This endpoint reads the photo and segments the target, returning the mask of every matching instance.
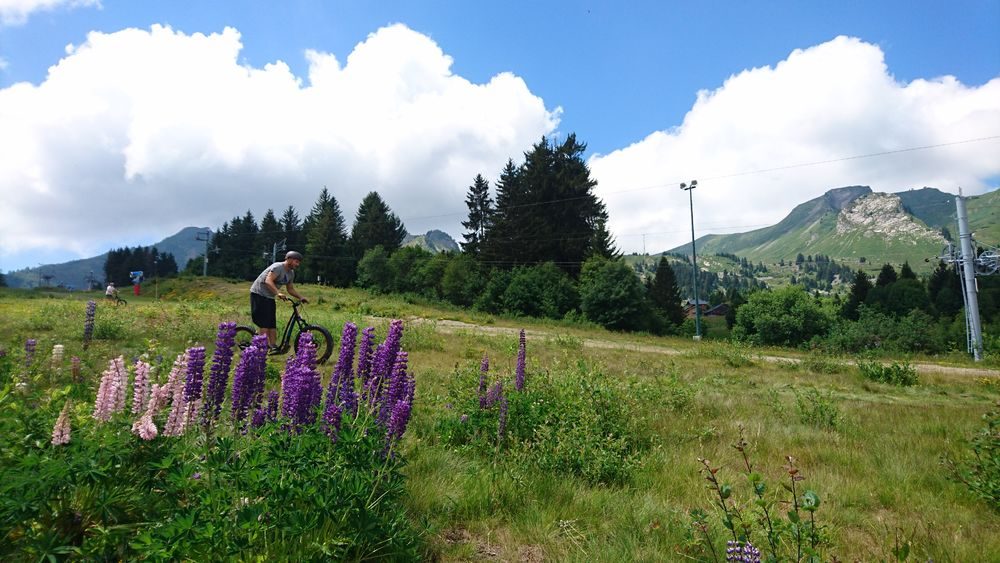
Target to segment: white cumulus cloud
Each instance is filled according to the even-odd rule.
[[[503,73],[480,85],[452,73],[452,61],[431,38],[396,24],[373,32],[341,62],[333,54],[316,51],[303,53],[310,65],[307,78],[296,77],[282,60],[257,68],[240,63],[241,36],[234,28],[211,34],[188,34],[158,24],[151,28],[89,34],[84,44],[67,46],[67,54],[40,84],[18,83],[0,91],[0,252],[5,263],[34,262],[23,258],[34,249],[64,248],[83,258],[141,239],[155,241],[189,225],[216,227],[249,209],[259,218],[270,207],[279,215],[290,204],[304,217],[325,185],[337,199],[349,225],[364,194],[375,189],[414,233],[439,227],[459,236],[466,190],[477,172],[494,177],[509,157],[519,155],[535,141],[557,128],[560,109],[550,109],[515,75]]]
[[[689,195],[679,189],[679,183],[697,179],[700,186],[693,192],[696,234],[743,232],[778,222],[795,206],[832,188],[851,185],[870,185],[874,191],[893,192],[928,186],[955,193],[961,186],[967,196],[995,188],[1000,170],[1000,76],[981,86],[965,86],[950,75],[902,83],[894,79],[879,47],[854,38],[839,37],[823,44],[794,52],[773,67],[753,68],[730,77],[718,89],[698,92],[695,103],[679,126],[654,132],[633,145],[589,159],[593,176],[600,182],[597,192],[606,202],[610,216],[610,228],[625,251],[663,251],[690,241]],[[847,158],[934,145],[946,146],[860,158]]]
[[[100,0],[0,0],[0,25],[11,26],[24,24],[32,13],[42,11],[51,11],[63,7],[71,8],[82,7],[101,7]]]

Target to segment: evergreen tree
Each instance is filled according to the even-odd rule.
[[[303,234],[303,228],[298,215],[293,207],[289,206],[284,212],[280,221],[282,236],[285,240],[286,248],[291,249],[301,249],[306,247],[302,244]]]
[[[684,322],[685,316],[674,271],[665,257],[661,257],[656,269],[655,277],[649,289],[649,296],[655,308],[672,324],[678,326]]]
[[[597,219],[597,225],[591,242],[590,253],[587,258],[596,256],[611,260],[616,260],[622,257],[622,254],[616,246],[612,236],[606,227],[606,219]]]
[[[488,233],[486,247],[488,259],[508,267],[520,264],[537,264],[549,261],[557,264],[565,271],[574,275],[579,273],[582,262],[589,256],[612,250],[606,237],[596,236],[602,222],[608,218],[604,204],[592,193],[596,185],[582,156],[586,148],[572,133],[561,145],[551,143],[544,137],[525,154],[525,163],[515,168],[510,160],[498,180],[495,220]]]
[[[884,287],[897,281],[898,277],[896,272],[892,265],[887,263],[888,264],[884,264],[877,278],[875,285],[877,287]]]
[[[928,280],[927,289],[929,300],[937,314],[949,318],[954,317],[964,306],[961,280],[955,267],[950,266],[940,260],[938,265]]]
[[[865,302],[872,287],[871,281],[867,275],[863,270],[859,269],[856,273],[851,287],[849,296],[841,311],[841,315],[845,318],[856,321],[859,317],[858,309],[861,304]]]
[[[386,253],[390,254],[400,247],[406,235],[406,231],[400,219],[394,214],[377,193],[373,191],[364,198],[359,207],[351,234],[351,241],[356,256],[360,257],[368,250],[381,245]]]
[[[463,251],[472,256],[479,256],[484,239],[489,230],[494,212],[492,199],[489,194],[489,184],[481,174],[477,174],[466,198],[466,204],[469,210],[468,220],[461,223],[469,231],[463,235],[465,242],[461,244]]]
[[[899,274],[899,279],[901,280],[905,279],[916,280],[917,276],[916,275],[906,260],[901,267]]]
[[[305,245],[305,252],[309,266],[306,272],[310,279],[317,276],[322,282],[345,287],[354,279],[354,262],[349,250],[345,221],[337,201],[324,187],[304,223]]]
[[[269,208],[261,220],[255,249],[262,253],[263,258],[262,262],[269,264],[283,255],[281,245],[278,246],[276,254],[275,249],[275,243],[280,243],[284,238],[280,224],[272,210]],[[286,248],[294,248],[286,246]]]
[[[509,267],[513,264],[502,264],[500,262],[516,252],[515,242],[517,213],[524,202],[524,191],[520,184],[520,169],[514,165],[512,158],[508,160],[496,183],[496,205],[491,222],[487,227],[485,239],[481,243],[481,250],[480,257],[482,261],[501,267]]]

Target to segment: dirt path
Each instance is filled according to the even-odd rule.
[[[412,317],[406,322],[416,324],[432,324],[439,333],[452,334],[463,332],[474,332],[495,335],[506,335],[515,337],[519,335],[520,329],[503,327],[478,325],[454,320],[436,320]],[[616,342],[592,339],[581,339],[582,345],[588,348],[610,349],[669,355],[679,355],[686,352],[672,347]],[[920,373],[930,373],[960,375],[972,377],[993,377],[1000,378],[1000,370],[982,368],[947,366],[922,362],[910,364]],[[558,336],[555,331],[532,329],[526,331],[526,336],[546,338]],[[763,355],[759,358],[769,362],[801,362],[800,358]],[[849,364],[855,364],[853,360],[844,360]]]

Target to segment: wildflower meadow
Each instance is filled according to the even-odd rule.
[[[249,324],[244,285],[210,278],[181,278],[162,284],[158,300],[143,295],[122,308],[104,305],[98,295],[0,290],[0,313],[9,329],[0,345],[0,556],[13,561],[53,560],[610,561],[983,561],[1000,551],[1000,433],[1000,373],[969,364],[935,365],[916,357],[827,356],[796,349],[761,348],[722,340],[701,341],[612,332],[571,319],[559,322],[496,317],[415,296],[374,296],[361,290],[308,286],[310,320],[334,334],[336,359],[319,366],[309,333],[301,335],[297,352],[273,356],[262,335],[242,349],[234,341],[236,326]]]

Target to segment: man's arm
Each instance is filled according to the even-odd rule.
[[[268,273],[263,283],[278,298],[283,300],[287,300],[287,297],[281,292],[276,283],[276,275],[273,271]]]
[[[293,282],[286,283],[286,291],[291,295],[297,298],[303,303],[308,303],[308,299],[300,295],[295,288]]]

